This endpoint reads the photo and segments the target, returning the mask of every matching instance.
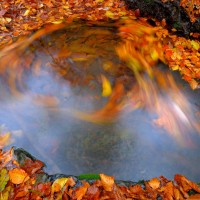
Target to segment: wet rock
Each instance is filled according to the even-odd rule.
[[[178,31],[176,33],[179,35],[187,36],[188,37],[189,36],[191,32],[197,32],[197,34],[200,30],[200,20],[195,21],[197,22],[191,23],[190,18],[184,8],[180,6],[180,0],[169,1],[164,3],[160,0],[125,0],[126,4],[129,9],[135,10],[139,9],[141,17],[147,17],[156,19],[160,21],[164,19],[165,19],[167,24],[167,28],[170,29],[174,28]]]

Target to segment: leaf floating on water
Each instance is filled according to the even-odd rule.
[[[112,92],[112,88],[109,80],[103,75],[101,75],[102,83],[102,96],[107,97],[108,95],[109,97]]]
[[[10,141],[11,136],[10,132],[7,132],[7,133],[0,135],[0,148],[2,148],[6,146]]]
[[[59,102],[59,99],[57,97],[50,95],[44,95],[36,94],[32,94],[32,99],[34,104],[38,106],[47,107],[54,107],[58,106]]]
[[[91,122],[96,123],[108,123],[114,121],[118,117],[119,113],[123,111],[125,105],[122,103],[123,99],[124,91],[124,87],[121,83],[117,83],[113,90],[113,91],[108,101],[105,106],[101,109],[93,112],[91,113],[83,112],[75,110],[68,111],[71,115],[77,118],[82,120]]]

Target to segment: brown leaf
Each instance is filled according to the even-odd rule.
[[[24,171],[30,175],[34,174],[35,173],[39,170],[43,168],[44,167],[44,163],[39,160],[32,161],[31,159],[26,159],[24,165],[20,167],[24,170]]]

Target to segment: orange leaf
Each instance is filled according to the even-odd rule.
[[[106,191],[112,191],[113,190],[114,182],[114,178],[110,176],[108,176],[104,174],[100,174],[101,181],[103,186]]]
[[[196,200],[200,199],[200,194],[196,194],[192,195],[188,198],[186,199],[189,200]]]
[[[83,186],[79,187],[76,189],[75,190],[74,196],[73,199],[81,200],[86,193],[88,188],[90,187],[89,183],[85,182],[83,182]]]
[[[151,187],[151,188],[156,189],[158,189],[160,186],[160,182],[157,178],[153,178],[148,182]]]
[[[9,171],[9,175],[10,179],[13,184],[20,184],[26,181],[30,178],[27,173],[23,170],[21,169],[15,168]]]
[[[7,145],[7,143],[8,145],[10,140],[11,134],[8,132],[2,135],[0,135],[0,148],[1,148]]]

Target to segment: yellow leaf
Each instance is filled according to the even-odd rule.
[[[96,0],[97,3],[101,3],[105,1],[104,0]]]
[[[200,46],[200,44],[197,42],[193,40],[192,39],[191,44],[195,50],[199,50]]]
[[[30,178],[27,173],[23,170],[21,169],[15,168],[9,171],[9,173],[10,181],[14,184],[20,184],[26,181]]]
[[[110,95],[112,92],[111,84],[110,83],[108,79],[103,75],[101,75],[102,83],[102,96],[106,96],[105,97]]]
[[[69,7],[68,5],[64,5],[63,8],[64,9],[66,10],[70,8]]]
[[[114,18],[114,13],[110,12],[112,11],[107,10],[105,14],[106,16],[110,18]]]
[[[30,12],[30,11],[31,10],[27,9],[24,14],[23,16],[27,16]]]
[[[128,14],[127,13],[122,11],[121,12],[120,10],[119,15],[123,16]]]
[[[5,18],[8,23],[12,21],[12,19],[10,18]]]
[[[142,66],[140,62],[135,58],[131,57],[129,63],[128,63],[130,67],[133,71],[133,72],[137,72],[141,70],[142,70]]]
[[[173,67],[172,65],[172,70],[175,71],[179,69],[179,66],[178,65],[174,65]]]
[[[58,178],[60,179],[56,179],[52,185],[52,192],[54,193],[55,192],[59,192],[61,189],[62,191],[62,189],[66,183],[68,179],[69,178]]]
[[[59,24],[63,23],[63,20],[57,20],[59,21],[54,21],[51,23],[55,24]]]
[[[0,200],[8,200],[9,199],[9,195],[11,190],[11,187],[9,186],[7,187],[6,187],[4,191],[0,193]]]
[[[151,52],[151,56],[154,61],[157,61],[159,57],[159,56],[156,50],[155,49]]]
[[[106,71],[112,70],[113,66],[112,62],[107,61],[107,63],[106,61],[103,65],[103,69]]]

